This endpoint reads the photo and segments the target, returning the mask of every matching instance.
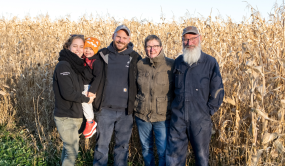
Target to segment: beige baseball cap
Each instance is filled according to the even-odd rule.
[[[194,26],[189,26],[183,29],[182,37],[183,36],[188,33],[199,34],[199,33],[198,29]]]

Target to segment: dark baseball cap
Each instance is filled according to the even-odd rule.
[[[116,33],[120,30],[125,30],[126,31],[128,36],[131,36],[130,29],[129,31],[128,27],[122,24],[123,25],[118,26],[115,30],[114,33]]]
[[[188,33],[196,34],[200,34],[199,33],[198,29],[194,26],[189,26],[183,29],[182,37],[183,36]]]

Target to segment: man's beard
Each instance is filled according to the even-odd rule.
[[[190,66],[198,61],[201,55],[201,43],[199,43],[199,45],[192,49],[189,48],[192,46],[187,46],[183,48],[183,60],[190,65]]]
[[[114,40],[114,45],[117,51],[119,52],[123,51],[127,48],[128,44],[129,43],[115,42]],[[124,45],[122,49],[121,47],[120,49],[116,46],[119,44],[123,44]]]

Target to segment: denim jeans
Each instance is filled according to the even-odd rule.
[[[121,110],[115,110],[107,109],[103,108],[100,112],[96,113],[96,119],[98,124],[97,127],[96,144],[94,154],[93,166],[107,166],[109,146],[113,132],[114,131],[115,140],[114,155],[114,166],[127,166],[128,158],[129,141],[131,136],[133,124],[133,118],[132,114],[127,116],[127,111]]]
[[[155,166],[155,162],[153,148],[153,132],[155,136],[155,141],[157,149],[157,151],[159,159],[159,166],[164,166],[166,165],[165,156],[167,142],[167,138],[169,134],[169,120],[157,122],[147,122],[137,117],[135,117],[138,130],[139,134],[140,141],[142,146],[142,154],[144,159],[145,165],[146,166]]]
[[[62,117],[58,117],[54,116],[54,120],[57,127],[57,129],[63,142],[63,147],[62,154],[61,158],[62,166],[68,166],[75,165],[76,158],[77,158],[79,146],[79,131],[81,127],[83,120],[83,118],[76,118]]]

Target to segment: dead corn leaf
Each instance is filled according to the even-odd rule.
[[[283,153],[284,152],[284,148],[282,144],[278,138],[275,142],[274,140],[274,144],[273,142],[275,148],[276,148],[279,153]]]
[[[268,133],[266,132],[263,137],[262,139],[262,143],[263,145],[266,144],[275,139],[278,138],[278,133]]]
[[[224,97],[224,102],[227,103],[234,105],[236,104],[234,100],[228,97],[226,97],[225,99]]]
[[[258,150],[258,151],[256,155],[252,155],[252,166],[256,166],[257,165],[261,155],[263,151],[263,149],[262,149]]]
[[[2,91],[0,91],[0,94],[4,96],[7,94],[6,92]]]

